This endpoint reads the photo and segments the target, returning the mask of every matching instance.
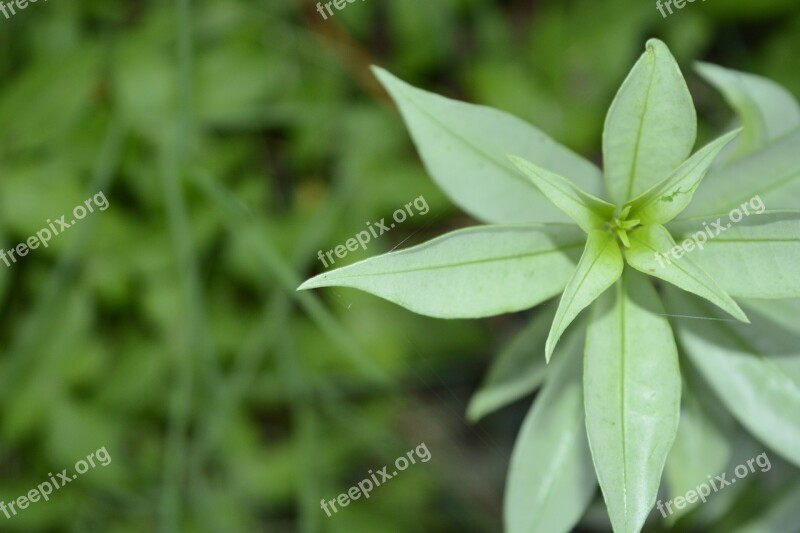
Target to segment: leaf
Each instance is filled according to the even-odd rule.
[[[751,339],[746,339],[742,332],[763,329],[776,330],[766,321],[758,321],[755,316],[753,326],[736,326],[723,320],[702,321],[676,318],[674,322],[678,338],[689,359],[737,420],[753,435],[776,452],[796,465],[800,465],[800,385],[798,377],[786,372],[778,362],[785,358],[796,358],[798,351],[796,341],[789,353],[762,353]],[[715,318],[713,309],[679,292],[667,291],[667,303],[672,314]]]
[[[740,130],[736,130],[720,137],[697,152],[666,179],[655,185],[631,202],[632,209],[631,218],[638,219],[647,224],[663,224],[673,219],[685,209],[690,203],[696,190],[705,176],[712,163],[724,147],[739,134]]]
[[[705,384],[696,376],[691,376],[695,379],[688,380],[683,388],[680,422],[675,442],[668,456],[664,471],[668,486],[671,501],[677,496],[683,496],[703,483],[707,482],[707,475],[716,472],[724,472],[732,455],[731,446],[710,413],[705,410],[698,397],[703,391],[694,391]],[[703,502],[696,499],[694,503],[687,502],[685,509],[671,508],[672,513],[668,516],[673,521],[688,513]]]
[[[732,210],[757,198],[772,210],[783,209],[797,209],[800,195],[800,129],[796,129],[767,147],[728,166],[711,170],[696,193],[693,201],[682,215],[682,218],[694,217]]]
[[[576,185],[563,177],[548,171],[530,162],[510,154],[509,158],[523,174],[525,174],[550,201],[579,225],[586,233],[600,228],[614,216],[615,206],[583,191]]]
[[[744,130],[735,147],[734,159],[756,152],[793,130],[800,127],[800,106],[792,94],[774,81],[758,76],[706,63],[697,63],[694,70],[721,92],[729,104],[736,110]]]
[[[753,309],[763,316],[767,317],[773,322],[788,330],[800,336],[800,323],[797,319],[800,314],[800,299],[760,300],[747,299],[743,302],[746,308]]]
[[[564,353],[553,362],[549,379],[524,420],[514,447],[508,473],[504,503],[505,530],[511,533],[567,533],[575,526],[591,501],[597,487],[586,436],[583,413],[583,393],[581,385],[582,336],[576,332],[568,336],[563,345]]]
[[[530,308],[560,293],[566,285],[586,236],[574,225],[550,224],[526,224],[510,226],[480,226],[452,232],[412,248],[372,258],[316,276],[302,284],[298,290],[330,286],[353,287],[386,299],[417,313],[442,318],[472,318],[490,316]]]
[[[548,369],[545,358],[541,356],[544,351],[546,337],[555,312],[555,306],[547,305],[537,312],[533,319],[519,332],[514,337],[496,357],[482,386],[472,397],[467,408],[467,419],[471,422],[476,422],[485,416],[533,392],[544,382]]]
[[[703,270],[711,275],[719,286],[732,297],[776,299],[800,297],[800,279],[796,267],[800,262],[800,211],[762,211],[760,215],[750,207],[750,215],[737,222],[724,215],[680,220],[671,223],[666,227],[679,240],[690,237],[698,243],[698,248],[691,259]],[[708,242],[700,243],[706,237]]]
[[[686,248],[679,247],[664,226],[645,226],[629,234],[630,246],[624,250],[628,264],[643,273],[665,280],[680,288],[707,299],[741,321],[748,322],[747,317],[738,305],[714,280],[708,273],[691,261],[684,252]],[[680,256],[669,252],[676,248],[680,251]],[[701,253],[698,249],[697,254]]]
[[[562,296],[547,340],[545,353],[548,363],[559,339],[564,331],[580,312],[589,305],[620,278],[623,270],[624,262],[615,238],[610,232],[596,230],[590,232],[584,252],[574,273],[567,285]]]
[[[548,222],[565,222],[569,219],[545,199],[539,190],[521,176],[506,157],[506,153],[515,153],[552,171],[571,178],[585,190],[600,194],[602,185],[599,168],[554,141],[542,132],[514,116],[491,108],[459,102],[415,88],[380,68],[373,67],[373,71],[397,104],[430,175],[455,203],[474,216],[489,223]]]
[[[775,355],[770,360],[794,381],[800,385],[800,330],[800,325],[797,320],[797,309],[790,306],[777,306],[773,309],[773,305],[793,301],[791,300],[762,300],[757,303],[752,300],[748,300],[745,305],[754,311],[754,321],[752,327],[742,329],[740,333],[741,337],[760,353]],[[776,316],[777,312],[783,308],[787,314],[780,317]]]
[[[645,52],[633,68],[617,94],[608,112],[603,133],[603,152],[606,189],[612,201],[620,205],[637,196],[672,173],[690,154],[696,139],[696,115],[691,96],[678,66],[665,44],[657,39],[650,39],[647,43]]]
[[[757,514],[744,524],[735,528],[731,533],[771,533],[785,531],[795,531],[800,520],[800,507],[798,503],[800,499],[800,480],[795,479],[779,494],[777,498],[769,502],[765,509],[758,509]]]
[[[587,335],[584,375],[584,387],[587,430],[595,467],[614,529],[618,533],[634,533],[639,532],[654,505],[663,468],[677,431],[679,414],[681,381],[676,346],[657,295],[648,279],[628,269],[613,289],[603,294],[594,307]]]

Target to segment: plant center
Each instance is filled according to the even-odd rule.
[[[627,232],[639,226],[641,222],[639,219],[634,219],[628,220],[627,218],[631,210],[631,206],[627,206],[620,212],[615,215],[612,221],[608,222],[606,226],[608,230],[615,234],[619,241],[626,248],[630,246],[630,241]]]

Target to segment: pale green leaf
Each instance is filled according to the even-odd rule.
[[[719,472],[724,472],[732,455],[731,446],[710,413],[705,410],[693,388],[706,386],[696,376],[694,381],[686,381],[682,390],[682,403],[679,427],[674,444],[668,456],[664,471],[671,501],[678,496],[684,497],[687,493],[707,481],[707,474]],[[673,505],[667,518],[672,523],[704,502],[696,499],[680,509]],[[659,509],[660,514],[669,513],[662,505],[663,511]]]
[[[800,308],[800,299],[796,298],[792,299],[757,300],[751,299],[743,300],[745,307],[753,309],[763,316],[768,317],[771,321],[796,334],[800,335]]]
[[[763,148],[793,130],[800,127],[800,107],[796,99],[783,87],[771,80],[755,75],[737,71],[706,63],[698,63],[695,68],[700,75],[719,90],[737,113],[744,130],[733,151],[733,160]]]
[[[740,331],[741,337],[760,353],[774,355],[770,360],[794,381],[800,385],[800,324],[797,306],[779,304],[795,302],[797,300],[747,300],[744,305],[753,311],[753,327],[745,328]],[[777,316],[782,312],[783,316]]]
[[[377,295],[417,313],[443,318],[476,318],[523,310],[534,306],[560,293],[565,286],[579,258],[586,236],[574,225],[550,224],[527,224],[508,226],[479,226],[453,232],[414,247],[372,258],[316,276],[302,284],[298,290],[329,286],[352,287]]]
[[[606,291],[594,305],[587,336],[584,376],[584,387],[587,429],[595,467],[614,529],[618,533],[638,533],[655,503],[663,468],[677,431],[680,405],[681,380],[676,346],[658,296],[647,278],[627,268],[613,290]]]
[[[600,194],[602,186],[600,171],[591,163],[559,144],[537,129],[512,115],[490,108],[456,101],[415,88],[382,69],[374,67],[373,71],[397,104],[430,175],[455,203],[474,216],[489,223],[548,222],[565,222],[569,219],[545,199],[537,188],[517,172],[505,154],[515,153],[561,175],[568,176],[585,190]]]
[[[621,87],[608,112],[603,133],[603,151],[606,189],[612,201],[620,205],[637,196],[672,173],[690,154],[696,140],[696,114],[692,100],[681,71],[665,44],[657,39],[651,39],[647,43],[645,52],[638,61]]]
[[[798,344],[788,348],[789,353],[763,353],[752,337],[748,339],[746,333],[771,328],[768,321],[755,321],[753,326],[744,326],[722,320],[700,320],[678,317],[685,316],[717,318],[714,309],[687,295],[671,290],[666,297],[670,313],[676,316],[674,320],[677,336],[689,359],[737,420],[762,442],[786,459],[800,467],[800,381],[782,367],[781,360],[787,358],[797,358]]]
[[[609,231],[596,230],[589,233],[587,243],[577,268],[568,283],[561,298],[546,344],[546,355],[548,362],[557,343],[564,331],[580,312],[589,305],[621,277],[624,265],[623,258],[615,238]]]
[[[775,299],[800,297],[800,278],[797,267],[800,262],[800,211],[754,211],[750,209],[751,214],[736,222],[737,214],[732,221],[727,214],[674,221],[666,227],[678,241],[689,237],[697,242],[697,248],[691,254],[693,262],[711,275],[719,286],[732,297]]]
[[[508,473],[504,506],[505,530],[511,533],[567,533],[575,526],[591,501],[597,486],[586,436],[583,406],[583,393],[581,385],[582,335],[575,332],[568,335],[560,349],[564,352],[553,362],[547,382],[524,421],[514,447]]]
[[[707,299],[739,320],[748,322],[747,317],[735,301],[715,282],[713,277],[693,262],[685,253],[685,249],[677,246],[670,234],[662,225],[642,227],[629,233],[630,247],[625,249],[625,258],[631,266],[644,273],[667,281],[680,288]],[[693,257],[702,252],[698,249]],[[679,253],[670,253],[674,249]]]
[[[547,335],[555,313],[556,305],[547,305],[537,310],[535,317],[520,331],[512,339],[495,358],[482,385],[472,397],[467,408],[467,419],[472,422],[477,421],[488,414],[505,406],[533,392],[543,383],[547,374],[547,366],[543,354]]]
[[[756,199],[771,210],[784,209],[797,209],[800,194],[800,127],[761,150],[730,165],[711,170],[696,193],[693,201],[682,214],[681,218],[701,216],[729,211],[743,205],[752,205]]]
[[[744,524],[733,529],[731,533],[771,533],[796,531],[800,520],[800,479],[795,479],[774,499],[768,502],[765,508],[761,509]]]
[[[545,196],[557,207],[572,219],[587,233],[595,229],[600,228],[612,218],[615,210],[615,206],[603,200],[585,192],[572,182],[558,175],[521,158],[511,155],[508,157],[524,175],[528,177]]]
[[[631,218],[638,219],[647,224],[663,224],[673,219],[685,209],[690,203],[696,190],[702,181],[711,165],[722,149],[739,134],[740,130],[735,130],[713,141],[700,150],[679,167],[667,178],[656,184],[629,203],[632,207]]]

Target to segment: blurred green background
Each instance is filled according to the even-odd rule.
[[[8,520],[0,514],[1,531],[335,532],[500,531],[503,486],[510,449],[529,399],[471,426],[464,421],[465,406],[497,350],[520,328],[529,313],[471,322],[428,319],[354,290],[294,291],[303,279],[324,269],[316,257],[422,194],[431,208],[342,261],[349,263],[474,223],[451,204],[426,176],[398,114],[367,69],[373,63],[426,90],[506,110],[535,124],[561,142],[598,162],[602,121],[616,90],[651,35],[665,40],[684,68],[701,118],[701,143],[733,118],[720,96],[691,72],[691,62],[700,59],[770,77],[800,96],[800,7],[795,0],[711,0],[690,4],[664,20],[650,0],[563,1],[399,0],[355,2],[324,21],[312,3],[284,1],[54,1],[33,3],[0,23],[0,244],[6,251],[101,190],[111,203],[9,267],[0,263],[0,500],[9,502],[104,445],[113,459]],[[433,455],[328,519],[320,505],[423,442]],[[586,527],[605,528],[599,500]]]

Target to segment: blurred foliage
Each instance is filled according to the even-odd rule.
[[[281,0],[267,2],[86,0],[30,4],[8,20],[0,16],[0,242],[8,250],[101,189],[110,200],[110,209],[93,214],[8,268],[0,265],[0,346],[0,499],[9,502],[104,445],[113,459],[8,520],[0,516],[2,531],[498,531],[505,466],[525,405],[499,413],[473,429],[463,421],[465,405],[496,348],[521,326],[521,316],[478,321],[433,321],[352,291],[294,292],[301,279],[324,268],[315,257],[422,194],[431,209],[345,259],[349,263],[470,224],[428,180],[398,116],[367,71],[374,62],[424,89],[507,110],[529,121],[572,148],[597,159],[604,112],[648,36],[664,38],[687,71],[696,58],[771,77],[799,95],[800,10],[795,0],[708,0],[661,19],[653,3],[632,0],[580,1],[401,0],[356,2],[324,21],[311,4]],[[415,467],[328,519],[318,501],[330,499],[423,441],[433,460]],[[727,123],[732,113],[708,86],[688,75],[707,135]]]

